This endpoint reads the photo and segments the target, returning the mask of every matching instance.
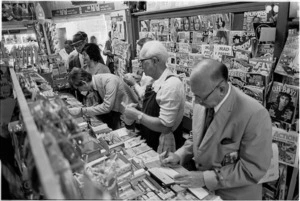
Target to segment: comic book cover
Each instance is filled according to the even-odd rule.
[[[188,43],[177,43],[178,45],[178,52],[189,53],[191,52],[191,45]]]
[[[229,40],[228,38],[229,42],[228,40],[229,45],[232,45],[241,44],[248,40],[252,38],[255,38],[255,33],[254,31],[250,32],[246,31],[229,31]]]
[[[214,27],[215,30],[231,30],[231,14],[229,13],[223,13],[221,14],[215,14],[215,19],[216,19]]]
[[[232,50],[232,46],[225,45],[221,45],[215,44],[214,46],[213,53],[213,57],[214,59],[220,61],[221,63],[222,59],[223,54],[224,55],[231,56],[233,55]]]
[[[158,41],[164,41],[164,42],[168,41],[169,35],[167,34],[158,34],[157,37],[158,37]]]
[[[267,104],[267,108],[269,112],[271,117],[274,121],[283,122],[290,124],[294,123],[295,112],[296,114],[297,103],[299,95],[299,87],[285,84],[285,85],[279,82],[274,82],[272,87],[270,93]]]
[[[232,56],[222,55],[222,63],[229,69],[227,70],[233,69],[234,56]]]
[[[201,44],[203,41],[203,37],[204,37],[202,32],[198,32],[194,31],[195,32],[191,32],[192,38],[191,36],[192,40],[192,41],[190,42],[195,44],[196,43]]]
[[[250,64],[243,60],[234,58],[233,60],[232,58],[232,62],[231,69],[233,69],[238,70],[246,72],[252,72],[253,65]]]
[[[190,32],[178,32],[178,39],[179,43],[190,43]]]
[[[251,73],[247,73],[246,81],[246,85],[251,86],[259,87],[262,88],[266,87],[267,83],[268,77],[259,73],[255,73],[249,72]]]
[[[292,166],[297,168],[298,166],[298,143],[299,145],[298,138],[299,134],[293,131],[288,131],[290,132],[285,131],[285,130],[274,127],[272,128],[273,136],[273,142],[277,144],[278,145],[279,153],[279,162],[287,165]]]
[[[266,22],[267,20],[267,12],[264,10],[260,11],[254,11],[244,12],[244,19],[243,26],[243,30],[249,31],[253,31],[254,30],[253,25],[253,23],[262,22]]]
[[[255,40],[253,39],[254,38],[243,41],[242,42],[237,44],[233,44],[233,51],[235,52],[237,50],[242,50],[247,51],[251,53],[252,51],[254,42],[258,40],[253,41]]]
[[[243,88],[243,92],[256,100],[261,104],[264,106],[265,106],[265,101],[264,88],[257,87],[253,86],[245,85]]]
[[[216,44],[228,45],[229,44],[228,41],[229,38],[228,37],[229,31],[221,30],[213,30],[213,43]]]
[[[202,54],[202,45],[200,44],[196,44],[192,43],[191,45],[192,51],[191,49],[191,53],[195,53]]]
[[[169,18],[167,18],[159,20],[159,29],[158,33],[161,34],[169,34],[170,29],[169,22]]]
[[[273,60],[274,52],[274,44],[258,44],[258,46],[257,50],[253,56],[254,57],[266,57],[270,58],[270,62],[271,61]]]
[[[187,68],[189,60],[189,55],[188,53],[178,52],[176,54],[176,64],[182,66],[186,66]]]
[[[244,72],[240,70],[229,70],[229,80],[233,86],[237,87],[238,88],[243,91],[244,91],[244,87],[246,83],[247,72]]]
[[[149,32],[150,30],[150,20],[142,20],[140,26],[141,30],[140,28],[140,32]]]
[[[214,46],[209,44],[202,44],[202,53],[205,57],[210,58],[214,57],[213,56]]]
[[[193,68],[196,64],[200,62],[202,60],[207,58],[203,56],[205,55],[193,53],[190,53],[189,56],[189,61],[188,66]]]
[[[282,75],[289,76],[295,78],[299,78],[299,34],[297,31],[293,30],[289,30],[289,34],[283,50],[280,56],[279,60],[275,69],[275,72]]]
[[[253,69],[252,67],[251,72],[254,72],[262,74],[262,75],[269,76],[272,70],[273,66],[274,63],[269,61],[260,60],[259,58],[251,58],[253,59],[249,59],[249,64],[253,65]]]

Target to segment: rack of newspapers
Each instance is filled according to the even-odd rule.
[[[276,39],[276,22],[280,8],[278,4],[266,4],[264,10],[245,12],[242,21],[243,26],[242,30],[231,30],[233,26],[233,20],[237,20],[232,13],[219,13],[203,15],[164,18],[160,19],[142,18],[139,22],[139,39],[147,37],[161,41],[165,46],[169,53],[169,58],[166,66],[180,77],[185,86],[186,102],[184,115],[189,118],[192,118],[193,112],[193,104],[194,98],[190,88],[189,79],[190,74],[194,66],[203,59],[209,58],[217,60],[223,63],[228,67],[230,83],[258,101],[267,108],[274,123],[273,136],[273,142],[277,144],[279,152],[278,159],[274,159],[273,164],[280,164],[278,170],[268,175],[274,175],[265,181],[275,180],[271,182],[264,183],[263,199],[292,199],[298,196],[297,192],[294,193],[295,185],[299,180],[297,175],[298,169],[298,150],[299,116],[298,112],[299,104],[299,78],[299,65],[298,61],[299,51],[298,39],[299,35],[298,31],[293,30],[289,30],[289,35],[285,46],[279,59],[274,57],[274,51]],[[284,78],[282,82],[274,81],[274,69],[276,73],[283,74]],[[133,59],[133,71],[138,70],[138,62]],[[286,105],[283,111],[280,101]],[[295,167],[287,171],[287,166]]]
[[[42,198],[51,199],[116,199],[129,200],[133,199],[144,200],[170,200],[174,199],[183,200],[222,200],[204,188],[194,188],[186,189],[176,185],[173,179],[175,174],[187,171],[179,165],[173,168],[161,167],[159,154],[150,148],[141,137],[134,132],[123,128],[113,131],[105,124],[96,118],[81,115],[75,116],[69,115],[68,108],[84,106],[75,97],[67,93],[54,92],[49,83],[36,71],[32,69],[25,69],[16,73],[12,67],[9,69],[20,108],[22,118],[9,124],[9,130],[12,137],[16,156],[16,163],[23,175],[21,183],[26,183],[26,198],[38,199]]]

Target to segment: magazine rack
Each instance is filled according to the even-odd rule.
[[[64,199],[63,193],[62,193],[60,184],[57,176],[55,175],[43,144],[41,136],[38,130],[30,111],[26,100],[20,85],[13,67],[10,67],[10,73],[13,85],[14,90],[18,101],[20,110],[27,133],[32,154],[34,159],[41,184],[46,199]]]

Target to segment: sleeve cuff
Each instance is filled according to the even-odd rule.
[[[203,172],[205,185],[210,191],[214,191],[216,188],[218,184],[218,181],[216,173],[212,170],[210,171],[205,171]]]

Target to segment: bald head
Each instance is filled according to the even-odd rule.
[[[191,78],[190,76],[191,81],[196,80],[200,80],[204,82],[218,82],[221,80],[225,80],[227,83],[228,77],[228,70],[226,66],[222,63],[215,60],[210,59],[207,59],[200,61],[194,68],[191,74]]]
[[[228,72],[227,67],[223,64],[215,60],[210,59],[206,59],[199,62],[195,67],[192,72],[190,77],[191,89],[195,96],[195,101],[208,108],[212,108],[216,106],[225,96],[228,90]]]

